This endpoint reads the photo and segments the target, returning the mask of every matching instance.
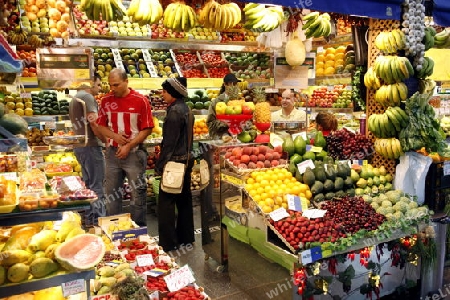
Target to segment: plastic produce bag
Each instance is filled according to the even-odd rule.
[[[406,154],[400,157],[400,162],[396,168],[395,180],[394,184],[395,188],[401,190],[406,193],[413,196],[417,196],[417,202],[420,206],[424,203],[425,199],[425,180],[430,166],[432,162],[432,158],[415,152],[407,152]]]

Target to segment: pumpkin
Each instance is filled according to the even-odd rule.
[[[286,44],[285,50],[285,54],[286,62],[291,66],[298,66],[303,64],[305,60],[306,56],[306,49],[304,44],[299,38],[297,32],[295,32],[291,40],[289,40]]]

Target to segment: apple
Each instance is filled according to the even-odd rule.
[[[253,110],[249,107],[245,105],[243,105],[242,108],[242,114],[246,115],[250,115],[253,114]]]

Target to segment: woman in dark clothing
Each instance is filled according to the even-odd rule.
[[[155,171],[157,175],[162,175],[165,164],[169,161],[173,161],[186,163],[189,154],[192,149],[192,139],[194,118],[184,100],[187,95],[187,85],[186,78],[170,78],[163,82],[162,86],[163,90],[162,96],[164,101],[168,104],[167,112],[163,126],[163,140],[161,146],[160,156],[155,166]],[[166,251],[174,250],[181,246],[193,243],[195,239],[194,234],[194,224],[193,217],[192,196],[190,187],[191,183],[191,173],[194,160],[189,155],[189,162],[185,173],[182,192],[179,194],[166,193],[160,189],[158,203],[158,220],[159,244]],[[175,211],[175,205],[178,211],[177,218]]]

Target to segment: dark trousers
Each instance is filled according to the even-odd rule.
[[[188,168],[185,173],[182,194],[172,194],[159,190],[158,209],[158,222],[159,244],[166,251],[172,250],[183,244],[189,244],[195,242],[192,198],[192,194],[190,189],[191,181],[191,168]],[[178,213],[175,212],[175,206],[176,206]]]

